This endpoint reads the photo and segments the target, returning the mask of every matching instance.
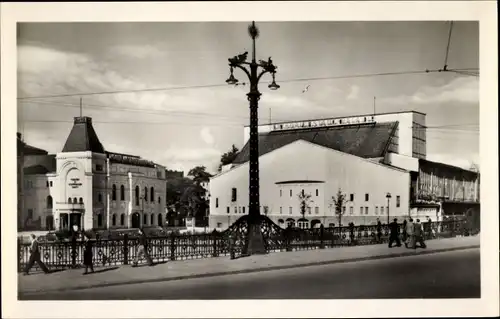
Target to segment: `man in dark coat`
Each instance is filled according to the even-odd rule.
[[[94,272],[93,265],[93,244],[87,234],[83,234],[85,242],[84,249],[84,262],[85,270],[84,274],[88,274],[88,269],[89,267],[92,274]]]
[[[377,238],[379,243],[381,242],[382,232],[382,224],[378,218],[377,219]]]
[[[29,261],[25,268],[24,273],[25,275],[29,275],[29,271],[33,266],[36,262],[41,269],[47,274],[51,272],[49,270],[47,267],[43,262],[41,259],[41,255],[38,241],[35,235],[31,233],[32,244],[31,242],[30,253],[31,251]]]
[[[143,255],[146,260],[149,266],[153,266],[153,262],[149,254],[148,247],[148,240],[143,230],[139,228],[139,246],[136,257],[134,260],[133,265],[134,267],[138,265],[138,261]]]
[[[399,237],[399,226],[397,222],[397,218],[395,218],[393,222],[389,224],[390,231],[390,235],[388,247],[391,248],[392,248],[392,244],[395,240],[397,246],[400,247],[401,245],[401,243]]]

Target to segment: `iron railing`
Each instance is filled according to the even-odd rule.
[[[236,258],[245,254],[247,242],[246,231],[248,224],[243,220],[239,220],[228,229],[222,232],[216,232],[201,234],[157,234],[153,236],[148,236],[148,249],[152,260],[159,263],[169,260],[182,260],[223,256],[230,256]],[[386,224],[379,228],[375,225],[363,226],[304,229],[290,228],[284,229],[271,222],[262,223],[262,232],[265,240],[266,250],[270,252],[305,250],[324,248],[330,248],[355,245],[365,245],[385,243],[389,240],[389,230]],[[137,255],[139,244],[137,237],[133,234],[123,233],[121,237],[116,236],[103,239],[93,239],[93,262],[95,266],[131,264]],[[84,242],[74,237],[68,241],[40,241],[39,245],[42,261],[51,269],[79,268],[83,263]],[[425,239],[452,237],[477,233],[479,229],[470,229],[464,220],[454,220],[442,222],[423,223]],[[22,271],[28,262],[30,254],[30,244],[18,242],[18,270]],[[400,224],[400,237],[404,234],[403,225]]]

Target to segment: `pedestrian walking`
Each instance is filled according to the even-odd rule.
[[[31,238],[30,255],[29,261],[25,268],[24,273],[25,275],[29,275],[30,270],[36,262],[45,274],[51,273],[47,267],[43,262],[41,259],[41,255],[40,251],[39,244],[37,237],[33,234],[31,234]]]
[[[425,224],[425,227],[427,239],[431,239],[433,236],[432,227],[432,223],[431,219],[427,216],[427,220]]]
[[[153,266],[153,262],[149,254],[148,249],[148,240],[143,230],[139,228],[139,246],[138,251],[136,257],[133,262],[133,266],[136,267],[138,264],[139,259],[144,256],[149,266]]]
[[[421,224],[419,219],[417,219],[415,224],[414,225],[414,235],[415,239],[413,248],[416,248],[416,244],[418,241],[419,246],[422,248],[426,248],[426,245],[424,241],[424,236],[422,224]]]
[[[408,222],[406,227],[407,239],[405,242],[405,247],[408,248],[414,248],[415,244],[414,231],[414,225],[413,220],[411,217]]]
[[[84,234],[83,233],[84,245],[84,264],[85,270],[83,275],[88,274],[88,270],[90,267],[90,272],[94,274],[93,263],[93,244],[88,235]]]
[[[355,244],[354,239],[355,241],[354,234],[354,223],[352,222],[350,222],[349,225],[350,244],[353,245]]]
[[[377,219],[377,234],[378,242],[381,243],[382,231],[382,224],[378,218]]]
[[[399,226],[397,222],[397,218],[395,218],[392,223],[389,224],[390,234],[388,247],[391,248],[394,241],[396,244],[399,248],[401,246],[401,242],[399,237],[400,233],[400,231]]]
[[[404,219],[402,227],[402,240],[405,244],[406,243],[407,237],[407,223],[406,219]]]

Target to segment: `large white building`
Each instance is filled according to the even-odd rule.
[[[342,224],[373,224],[379,219],[384,222],[395,217],[401,220],[409,216],[428,217],[437,221],[445,214],[460,214],[479,210],[479,177],[477,173],[426,160],[425,113],[410,111],[405,112],[267,124],[259,126],[260,201],[261,212],[280,225],[293,224],[300,227],[310,227],[321,223],[326,226],[339,223],[332,201],[339,189],[348,197],[343,208]],[[210,227],[225,228],[244,214],[248,214],[248,191],[249,127],[244,127],[244,146],[233,163],[225,167],[221,173],[213,177],[210,182]],[[301,191],[312,196],[304,217],[301,213],[298,195]],[[443,196],[446,191],[452,196]]]
[[[71,131],[61,152],[54,155],[41,154],[27,155],[21,153],[18,164],[22,167],[20,179],[23,183],[19,207],[19,220],[23,226],[28,226],[44,229],[70,229],[75,224],[81,229],[130,228],[163,225],[166,220],[166,184],[165,167],[132,155],[122,154],[105,151],[96,134],[90,117],[76,117]]]

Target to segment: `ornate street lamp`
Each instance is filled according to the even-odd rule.
[[[269,89],[276,90],[280,87],[275,81],[275,75],[277,67],[273,63],[270,56],[267,61],[260,60],[256,62],[256,55],[255,40],[259,35],[259,31],[254,22],[247,28],[252,41],[252,58],[251,62],[247,62],[248,51],[228,59],[230,68],[230,75],[226,82],[231,85],[238,85],[238,80],[233,76],[233,68],[239,68],[247,75],[250,85],[250,90],[247,95],[250,105],[250,134],[249,145],[250,149],[249,154],[249,199],[248,228],[248,244],[247,255],[266,253],[263,236],[261,230],[261,223],[265,223],[267,219],[262,217],[260,213],[259,190],[259,176],[258,121],[258,104],[261,94],[258,89],[258,84],[262,76],[266,73],[272,74],[272,83],[268,85]]]
[[[390,205],[391,193],[388,192],[386,195],[387,201],[387,225],[389,225],[390,221],[390,214],[389,209]]]

